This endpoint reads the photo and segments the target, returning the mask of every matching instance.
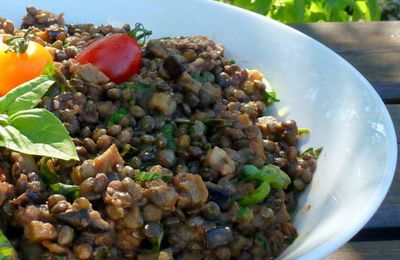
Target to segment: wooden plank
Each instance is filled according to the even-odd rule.
[[[355,67],[366,77],[386,103],[400,103],[400,21],[389,22],[372,22],[364,23],[360,22],[348,23],[321,23],[299,24],[289,24],[294,28],[308,35],[324,44],[336,52],[349,62]]]
[[[398,156],[397,166],[395,175],[390,189],[385,199],[380,207],[373,217],[364,228],[381,228],[396,227],[400,227],[400,156]],[[394,123],[395,128],[398,141],[398,148],[400,151],[400,105],[387,105],[387,107]]]
[[[400,258],[400,240],[394,240],[392,241],[353,242],[348,243],[338,250],[332,254],[325,258],[325,260],[345,260],[350,259],[354,260],[358,259],[379,260],[383,259],[388,260],[396,260]]]

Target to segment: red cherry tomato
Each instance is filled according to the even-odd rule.
[[[127,34],[112,34],[96,41],[90,45],[78,55],[77,60],[80,64],[90,63],[94,65],[108,77],[113,82],[117,84],[127,81],[132,75],[140,70],[142,59],[142,50],[136,39]]]

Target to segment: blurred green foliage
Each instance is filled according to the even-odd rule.
[[[235,5],[260,14],[268,16],[274,19],[285,23],[306,22],[335,21],[342,21],[346,22],[363,20],[367,21],[380,20],[381,16],[381,11],[377,0],[219,0],[219,1]]]

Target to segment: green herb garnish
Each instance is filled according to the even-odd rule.
[[[123,90],[128,88],[133,90],[135,93],[139,93],[143,95],[147,94],[145,93],[151,90],[151,89],[148,85],[133,83],[135,82],[126,82],[128,83],[123,83],[119,85],[118,86],[119,89]]]
[[[246,220],[250,220],[254,218],[254,215],[252,211],[247,207],[243,207],[239,206],[239,210],[237,214],[237,217],[242,218]]]
[[[269,106],[276,102],[277,102],[281,101],[277,98],[275,90],[267,91],[268,90],[263,90],[260,92],[261,98],[261,99],[265,104],[265,105]]]
[[[300,128],[299,127],[298,132],[299,135],[304,134],[310,134],[311,132],[309,129],[305,128]]]
[[[119,108],[111,117],[108,121],[107,124],[107,126],[112,126],[112,125],[117,123],[129,112],[124,108]]]
[[[161,248],[162,241],[164,237],[164,231],[163,231],[158,238],[156,242],[156,244],[155,242],[152,246],[152,250],[156,252],[159,252]]]
[[[208,82],[208,79],[205,77],[200,75],[196,75],[192,77],[194,78],[194,79],[199,82],[203,84]]]
[[[266,239],[261,236],[257,235],[255,238],[255,240],[264,250],[265,252],[268,248],[267,247],[267,244]]]
[[[167,144],[166,147],[171,150],[174,151],[176,150],[176,145],[174,139],[174,126],[170,123],[166,123],[161,130],[161,131],[163,135],[167,140]]]
[[[311,155],[316,158],[319,158],[320,154],[322,153],[323,147],[320,147],[314,150],[314,149],[315,148],[311,147],[307,149],[301,154],[302,156],[307,153]]]
[[[240,197],[238,201],[241,206],[247,206],[256,204],[263,201],[268,195],[271,189],[270,185],[268,181],[264,181],[258,186],[256,190],[254,190],[251,194],[244,196]]]
[[[57,173],[49,169],[48,164],[50,158],[46,157],[42,157],[40,161],[39,162],[39,171],[40,175],[43,180],[45,184],[52,184],[57,182],[57,177],[56,175]]]
[[[269,194],[271,187],[275,189],[286,189],[291,182],[290,177],[278,167],[271,164],[269,164],[264,166],[259,169],[253,165],[245,165],[239,178],[243,181],[256,181],[262,183],[250,194],[239,198],[238,201],[241,206],[247,206],[256,204],[263,201]]]
[[[56,194],[60,194],[64,196],[70,201],[72,201],[80,197],[79,186],[73,185],[69,185],[61,183],[55,183],[49,185],[51,191]]]
[[[173,177],[173,175],[171,174],[162,174],[151,172],[140,172],[136,174],[135,174],[133,178],[136,181],[143,181],[141,182],[147,181],[151,181],[159,179],[161,179],[165,181],[171,181]]]

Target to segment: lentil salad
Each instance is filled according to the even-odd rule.
[[[317,162],[318,150],[309,149],[302,153],[295,147],[302,133],[308,132],[298,128],[294,120],[280,121],[268,114],[268,106],[277,101],[276,94],[267,88],[264,77],[259,71],[243,69],[224,56],[224,47],[203,36],[154,39],[141,43],[142,54],[140,68],[125,81],[115,83],[107,73],[94,63],[80,63],[81,54],[98,41],[117,34],[127,34],[139,27],[84,24],[65,24],[63,16],[28,6],[20,29],[15,28],[11,21],[0,18],[0,34],[4,38],[20,36],[31,30],[30,40],[43,46],[51,55],[54,61],[51,76],[55,82],[41,98],[38,107],[49,111],[59,119],[71,138],[79,160],[66,160],[62,158],[17,152],[9,147],[1,149],[0,179],[0,228],[18,254],[10,257],[26,259],[267,259],[276,257],[297,237],[297,231],[291,223],[290,213],[295,209],[297,198],[311,180]]]

